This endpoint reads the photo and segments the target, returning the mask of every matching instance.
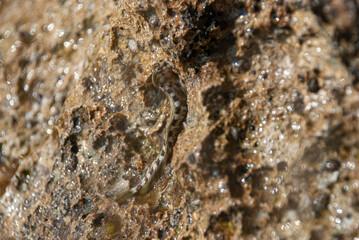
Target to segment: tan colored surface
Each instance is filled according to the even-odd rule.
[[[358,1],[238,1],[138,1],[29,1],[0,1],[0,195],[0,236],[4,239],[252,239],[351,239],[359,236],[359,179],[358,175],[359,153],[359,63],[358,50],[359,30]],[[120,203],[115,199],[124,187],[134,185],[159,152],[163,143],[162,132],[170,110],[164,97],[150,82],[155,63],[167,61],[186,88],[188,105],[187,119],[174,147],[172,159],[148,194],[135,196]]]

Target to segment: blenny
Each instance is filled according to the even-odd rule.
[[[144,171],[144,174],[136,185],[128,188],[120,192],[117,197],[117,201],[121,202],[137,194],[143,194],[147,192],[157,176],[161,173],[172,156],[173,148],[181,131],[184,120],[185,121],[187,114],[187,96],[183,86],[180,82],[178,77],[171,68],[163,64],[160,66],[156,66],[152,72],[152,81],[154,85],[164,92],[169,103],[170,107],[170,112],[163,134],[163,145],[159,154],[151,164],[149,168]]]

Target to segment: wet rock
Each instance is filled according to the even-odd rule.
[[[356,238],[359,221],[358,166],[358,113],[359,103],[358,80],[358,2],[354,0],[278,1],[186,1],[49,1],[13,0],[0,3],[0,239],[36,239],[46,236],[51,239],[220,239],[351,239]],[[144,189],[132,192],[142,182],[146,182]],[[162,165],[155,162],[165,159]]]

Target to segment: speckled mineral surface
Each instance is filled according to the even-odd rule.
[[[359,0],[118,0],[0,0],[0,239],[279,239],[359,239],[359,91]],[[170,96],[156,83],[159,62],[171,68],[172,79],[183,87],[187,117],[180,124],[175,143],[169,144],[166,138],[167,124],[173,116],[173,103]],[[168,160],[152,181],[148,190],[130,196],[120,197],[122,193],[140,183],[166,143],[170,151]]]

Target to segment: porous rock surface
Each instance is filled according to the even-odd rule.
[[[321,0],[269,0],[146,1],[136,0],[71,1],[61,0],[0,0],[0,239],[344,239],[359,237],[359,66],[359,1]],[[177,76],[186,91],[188,113],[173,150],[172,157],[146,194],[141,194],[119,201],[118,196],[123,190],[136,184],[158,154],[163,144],[164,127],[170,114],[170,107],[164,93],[152,82],[158,62],[165,62]]]

